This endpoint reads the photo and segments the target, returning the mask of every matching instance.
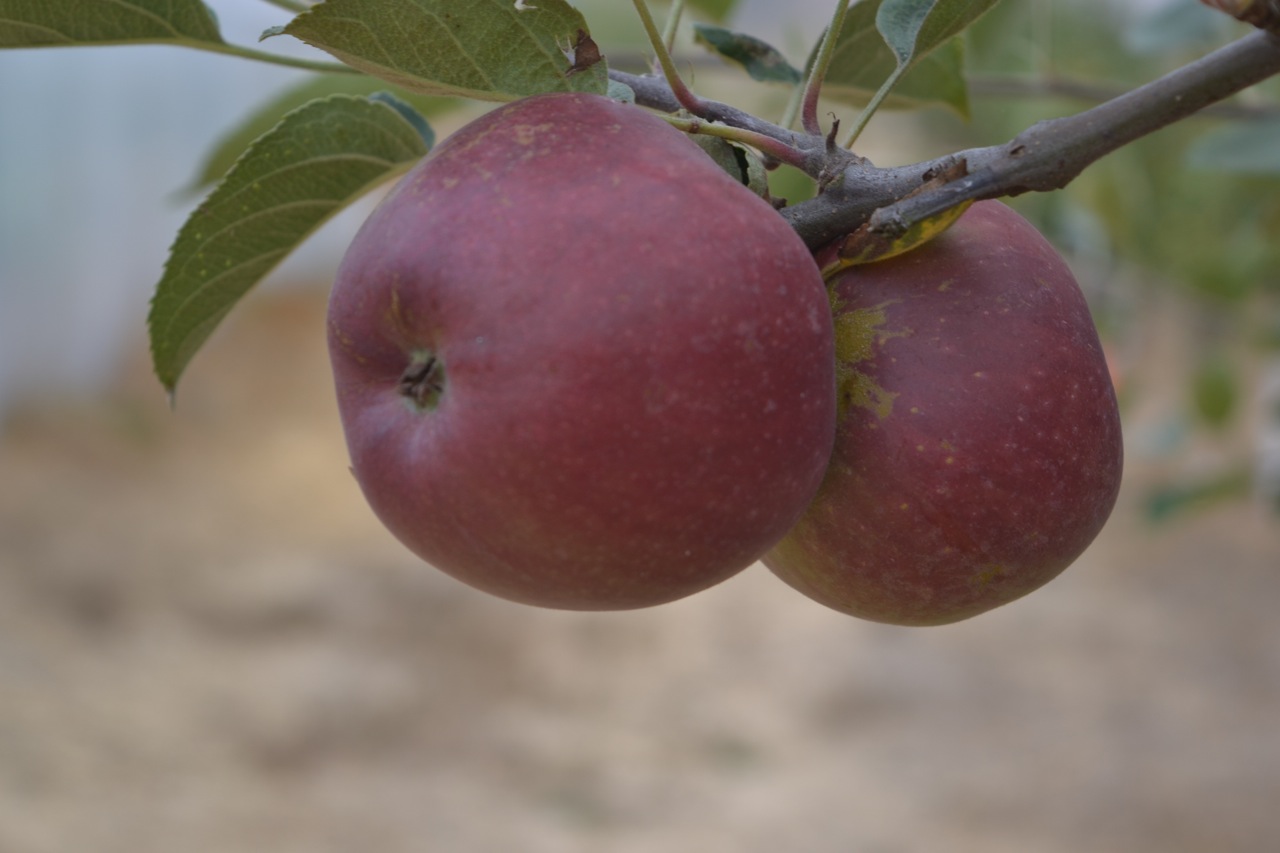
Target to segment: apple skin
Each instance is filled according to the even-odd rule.
[[[833,327],[825,288],[812,254],[771,206],[724,173],[685,135],[640,108],[593,95],[559,94],[532,97],[496,109],[451,136],[404,177],[361,228],[340,264],[329,306],[329,344],[339,408],[355,476],[376,516],[415,554],[467,584],[512,601],[563,609],[628,609],[672,601],[719,583],[759,559],[798,520],[822,480],[836,432]]]
[[[899,257],[845,270],[829,281],[836,320],[840,420],[831,465],[817,498],[793,531],[763,561],[783,581],[827,607],[864,619],[902,625],[937,625],[960,621],[1018,598],[1049,582],[1078,557],[1100,532],[1116,501],[1122,472],[1121,422],[1107,364],[1084,297],[1064,261],[1036,229],[1007,206],[994,201],[976,203],[944,235]]]

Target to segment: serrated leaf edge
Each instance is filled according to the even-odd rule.
[[[212,206],[227,204],[240,195],[240,189],[225,198],[217,198],[223,187],[236,178],[238,169],[293,118],[322,102],[337,100],[362,101],[386,110],[421,139],[419,133],[398,110],[386,103],[359,96],[336,94],[313,100],[288,113],[271,129],[255,140],[187,218],[171,245],[162,276],[151,299],[148,323],[153,363],[157,376],[171,397],[181,374],[212,331],[227,315],[236,303],[232,302],[224,309],[213,313],[184,336],[184,342],[174,348],[165,362],[171,365],[167,370],[162,363],[156,312],[163,288],[171,273],[189,262],[191,256],[176,256],[175,251],[190,234],[200,216]],[[181,316],[183,310],[218,281],[252,263],[268,263],[261,275],[249,283],[246,292],[259,282],[337,213],[376,186],[383,184],[408,170],[417,158],[391,165],[376,179],[348,194],[345,199],[334,202],[316,200],[310,204],[332,207],[329,212],[321,217],[292,245],[263,253],[220,272],[185,296],[175,309],[169,312],[171,318]],[[335,155],[308,159],[305,163],[289,164],[258,179],[327,160],[363,159],[376,160],[358,155]],[[309,203],[297,202],[273,207],[236,221],[237,226],[254,217]],[[206,245],[227,229],[220,228],[201,240],[200,245]],[[164,327],[172,328],[172,321]]]

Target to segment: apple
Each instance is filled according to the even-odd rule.
[[[795,524],[820,485],[834,440],[836,411],[832,320],[824,284],[813,256],[774,208],[720,169],[692,140],[652,113],[593,94],[533,96],[498,108],[456,132],[408,173],[364,223],[342,260],[329,301],[328,338],[339,408],[354,474],[373,512],[400,541],[426,561],[467,584],[516,602],[564,609],[625,609],[672,601],[718,583],[754,562]]]
[[[840,418],[831,464],[818,495],[796,527],[763,560],[770,570],[794,588],[830,608],[865,619],[903,625],[938,625],[962,620],[1021,597],[1050,581],[1081,554],[1103,527],[1117,499],[1123,457],[1120,417],[1106,361],[1084,297],[1066,264],[1039,232],[1010,208],[993,200],[974,204],[946,233],[902,256],[838,272],[830,282],[836,329]]]

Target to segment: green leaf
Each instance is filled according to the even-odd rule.
[[[326,220],[377,184],[409,168],[427,152],[427,144],[414,126],[404,119],[402,110],[380,101],[337,94],[309,104],[287,115],[280,124],[255,142],[181,228],[156,291],[148,320],[154,367],[163,385],[172,391],[185,366],[236,302]]]
[[[895,55],[898,66],[909,64],[916,52],[916,44],[919,33],[933,6],[934,0],[885,0],[881,4],[876,17],[877,29]]]
[[[237,125],[216,141],[213,147],[206,155],[190,187],[192,191],[208,187],[222,178],[253,141],[277,125],[286,114],[312,101],[335,94],[368,96],[388,88],[385,82],[364,74],[311,74],[301,83],[286,90],[255,109]],[[462,105],[457,99],[441,98],[410,93],[398,93],[404,100],[409,102],[419,114],[434,118]]]
[[[894,73],[896,66],[893,54],[873,26],[852,35],[847,27],[837,45],[823,85],[823,95],[833,100],[860,106],[868,104],[886,80]],[[917,62],[884,98],[882,105],[889,108],[909,108],[935,104],[948,107],[963,117],[969,116],[968,90],[963,76],[964,54],[963,40],[956,37]],[[864,4],[860,4],[849,11],[850,18]]]
[[[999,0],[883,0],[876,16],[876,26],[895,55],[899,66],[908,67],[934,49],[951,40],[993,7]]]
[[[690,138],[704,150],[718,166],[735,180],[747,187],[763,198],[769,198],[767,174],[763,163],[757,154],[744,146],[721,138],[694,133]]]
[[[873,92],[857,121],[849,142],[854,140],[881,105],[931,103],[946,104],[967,117],[968,101],[962,75],[963,45],[958,39],[961,32],[996,4],[996,0],[863,0],[850,8],[836,44],[831,68],[826,79],[845,90],[863,91],[874,80]],[[910,72],[922,67],[930,56],[932,68],[914,80],[910,89],[905,84]],[[944,46],[949,53],[945,56],[937,55]],[[890,94],[896,90],[899,98],[891,101]]]
[[[93,3],[83,0],[0,0],[0,48],[15,48],[130,43],[223,44],[216,19],[212,11],[200,0],[102,0]]]
[[[712,25],[694,24],[695,41],[730,60],[742,65],[753,79],[764,82],[778,82],[795,85],[803,80],[802,72],[790,64],[781,53],[770,45],[754,37]]]
[[[876,19],[880,6],[879,0],[864,0],[849,9],[823,83],[822,94],[833,100],[860,106],[866,106],[898,68],[897,58],[876,27]],[[969,106],[967,87],[963,75],[964,49],[962,39],[954,38],[927,55],[916,59],[914,66],[899,79],[892,92],[884,94],[882,106],[893,108],[917,107],[932,104],[945,105],[967,118]]]
[[[506,101],[529,95],[558,91],[584,91],[602,94],[607,91],[607,72],[604,61],[572,74],[566,53],[588,29],[583,17],[564,0],[534,0],[525,4],[506,0],[340,0],[325,0],[284,26],[266,31],[264,38],[285,33],[328,52],[350,66],[414,92],[459,96],[483,100]]]
[[[619,81],[610,80],[608,84],[607,95],[610,99],[624,103],[635,103],[635,94],[633,89],[628,85]]]
[[[1197,169],[1232,173],[1280,175],[1280,119],[1233,124],[1210,132],[1198,138],[1187,151],[1188,164]]]
[[[393,109],[417,131],[424,144],[427,151],[434,147],[436,140],[436,136],[434,130],[424,116],[408,103],[386,91],[378,91],[369,96],[370,101],[387,105]]]
[[[876,27],[891,50],[896,66],[873,96],[860,117],[854,133],[855,137],[870,117],[911,69],[934,50],[944,44],[958,44],[955,40],[959,33],[998,1],[990,0],[882,0],[876,13]]]

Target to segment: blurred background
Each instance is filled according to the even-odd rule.
[[[184,377],[175,411],[150,373],[144,329],[147,303],[177,229],[202,196],[198,178],[213,149],[251,112],[301,84],[304,72],[163,46],[0,51],[0,852],[147,851],[770,851],[1266,851],[1280,849],[1280,528],[1280,146],[1280,85],[1258,86],[1218,115],[1190,120],[1102,160],[1063,193],[1014,200],[1065,252],[1089,296],[1108,349],[1125,413],[1127,470],[1120,506],[1096,544],[1058,580],[1028,598],[955,627],[907,630],[858,622],[810,603],[755,566],[721,586],[674,605],[629,614],[573,614],[520,608],[467,589],[414,560],[376,524],[349,476],[324,354],[323,305],[333,268],[371,201],[335,218],[234,311]],[[971,117],[938,109],[878,115],[859,149],[883,166],[1007,139],[1023,127],[1150,78],[1246,31],[1193,1],[1003,5],[970,33]],[[727,24],[770,40],[798,65],[830,11],[827,0],[741,1]],[[777,116],[786,97],[684,44],[681,56],[702,93]],[[609,58],[644,55],[630,4],[596,0],[579,4]],[[213,1],[227,40],[249,45],[287,13],[258,0]],[[476,112],[463,106],[432,119],[442,136]],[[779,171],[776,190],[795,200],[805,185]],[[266,49],[311,55],[277,38]]]

